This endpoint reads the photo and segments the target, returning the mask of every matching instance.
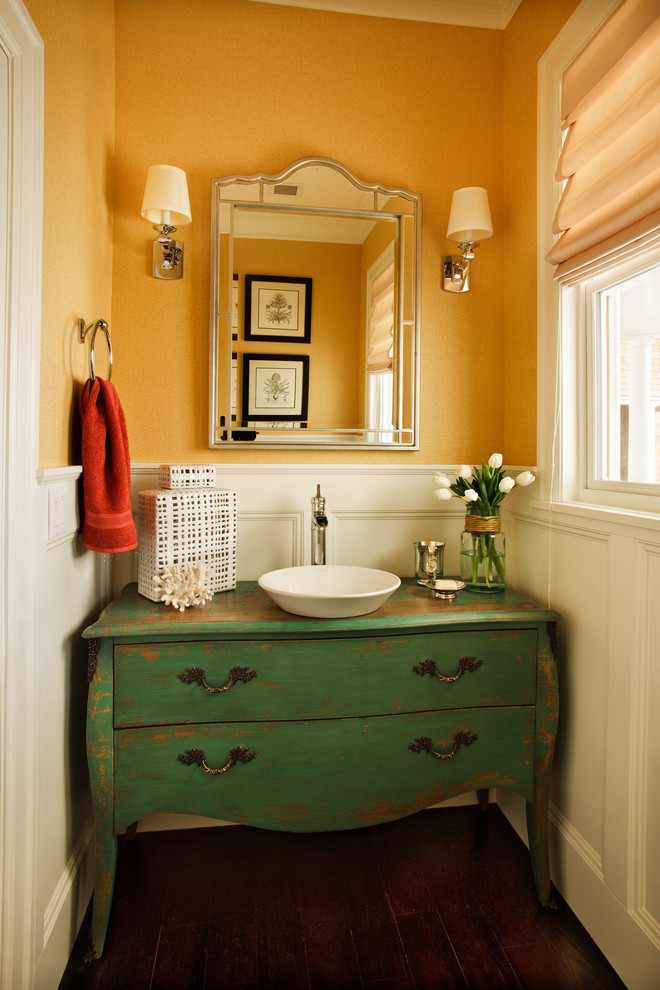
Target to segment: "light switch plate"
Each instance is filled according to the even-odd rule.
[[[66,485],[60,485],[49,488],[48,497],[48,538],[52,539],[67,532],[68,500],[68,489]]]

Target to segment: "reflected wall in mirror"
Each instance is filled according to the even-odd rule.
[[[310,158],[293,163],[278,175],[233,176],[212,181],[210,377],[210,446],[217,448],[227,444],[277,447],[418,449],[419,323],[421,232],[421,195],[359,180],[342,164],[326,159]]]

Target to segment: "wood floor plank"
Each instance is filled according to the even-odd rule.
[[[351,840],[349,836],[326,835],[302,836],[296,861],[299,874],[299,893],[301,916],[310,985],[315,990],[332,990],[337,987],[362,988],[362,980],[348,916],[345,873],[348,850]]]
[[[105,990],[150,990],[170,878],[162,869],[162,842],[155,844],[138,836],[135,841],[120,840],[119,852],[125,868],[117,873],[111,914],[104,954],[104,975],[97,985]],[[146,904],[142,897],[136,897],[136,892],[149,889],[151,896]]]
[[[352,937],[362,982],[366,986],[374,982],[385,981],[401,990],[413,990],[413,984],[377,864],[378,860],[377,846],[379,829],[359,829],[342,833],[326,833],[333,845],[341,855],[341,870],[337,872],[341,885],[332,887],[336,896],[340,891],[343,902],[342,917]]]
[[[214,928],[209,928],[206,949],[206,965],[204,990],[220,990],[220,988],[240,986],[257,986],[256,934],[254,930]]]
[[[429,890],[418,848],[419,841],[412,842],[406,850],[406,856],[401,855],[399,828],[391,822],[376,833],[378,866],[380,874],[414,982],[417,989],[443,987],[465,987],[465,979],[455,953]],[[433,855],[440,857],[446,854],[434,839],[432,843]]]
[[[357,955],[351,932],[347,930],[305,939],[305,949],[311,990],[337,990],[337,988],[352,988],[352,990],[361,990],[363,983],[358,963]]]
[[[482,909],[479,901],[480,875],[476,874],[470,858],[475,841],[473,827],[478,815],[483,814],[477,809],[470,809],[470,813],[460,817],[468,823],[452,840],[456,850],[455,859],[451,855],[437,856],[434,845],[423,844],[423,867],[431,895],[469,987],[473,990],[492,990],[499,987],[508,990],[519,986],[519,982],[495,933]],[[456,823],[457,815],[448,816],[447,833]]]
[[[267,990],[309,990],[309,979],[303,939],[303,930],[299,890],[299,873],[297,862],[296,836],[288,833],[263,832],[255,836],[255,855],[252,865],[253,882],[258,884],[259,894],[256,907],[256,961],[257,985]]]
[[[467,983],[461,967],[438,914],[434,910],[424,913],[411,913],[398,917],[398,929],[415,985],[416,990],[436,990],[441,987],[445,990],[466,990]]]
[[[434,910],[434,903],[431,897],[417,850],[417,842],[412,842],[407,846],[404,857],[401,855],[400,840],[401,830],[390,823],[379,829],[378,840],[379,844],[377,864],[389,901],[392,912],[396,918],[411,913],[428,912]]]
[[[207,926],[198,924],[180,924],[162,931],[159,941],[157,954],[152,975],[151,990],[205,990],[206,950],[209,933]]]
[[[522,842],[515,843],[515,849],[511,848],[510,835],[508,844],[503,839],[510,827],[499,810],[493,805],[486,813],[478,813],[475,823],[476,841],[470,853],[473,869],[478,876],[478,884],[474,888],[484,915],[503,949],[508,953],[508,947],[537,945],[545,949],[545,938],[536,920],[553,913],[540,906],[535,891],[528,852]]]

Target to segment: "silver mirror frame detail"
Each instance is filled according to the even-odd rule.
[[[362,182],[343,165],[331,159],[312,157],[297,160],[275,176],[258,173],[251,176],[236,175],[211,179],[210,315],[209,353],[209,447],[213,449],[240,448],[354,450],[415,450],[419,448],[420,330],[422,197],[405,189]],[[404,256],[406,238],[401,229],[398,244],[397,337],[402,341],[402,329],[406,327],[409,337],[411,377],[408,387],[409,426],[380,431],[389,439],[373,438],[375,431],[363,425],[348,429],[312,427],[276,439],[263,432],[256,438],[245,439],[245,427],[231,425],[231,409],[219,410],[221,374],[226,376],[225,394],[231,397],[232,333],[230,312],[221,312],[221,299],[223,294],[231,306],[234,272],[234,217],[230,219],[226,271],[221,272],[220,233],[226,231],[221,222],[221,206],[249,209],[264,207],[276,214],[278,208],[263,196],[265,188],[290,182],[296,172],[309,167],[324,167],[339,173],[359,192],[371,196],[367,209],[328,208],[321,205],[300,209],[304,214],[327,218],[352,217],[366,222],[380,219],[399,220],[403,229],[403,218],[410,218],[412,230],[411,271],[406,290]],[[380,208],[381,204],[397,199],[406,204],[406,209],[399,214]],[[232,187],[242,187],[252,190],[244,199],[235,199]],[[403,383],[400,376],[395,386],[399,394],[399,408],[403,408]],[[228,328],[225,335],[220,331],[223,320]],[[409,315],[404,320],[404,304]],[[222,287],[222,278],[228,279]]]

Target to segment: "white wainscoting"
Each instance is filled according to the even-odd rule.
[[[96,617],[111,595],[111,564],[108,556],[86,551],[79,534],[78,495],[81,471],[80,467],[38,471],[36,488],[37,566],[39,617],[35,665],[37,690],[35,702],[37,711],[36,768],[37,777],[36,852],[33,877],[36,911],[34,922],[35,958],[34,990],[50,990],[58,985],[93,890],[93,824],[85,746],[85,728],[87,697],[87,647],[80,633]],[[58,501],[54,520],[53,492]]]
[[[660,857],[658,853],[658,839],[660,835],[660,732],[657,725],[660,705],[660,546],[640,539],[635,546],[635,584],[640,592],[634,615],[634,646],[638,659],[633,675],[632,692],[633,720],[631,746],[631,806],[632,828],[630,861],[632,880],[630,895],[632,913],[642,928],[660,945]]]
[[[446,544],[445,573],[458,573],[458,537],[463,528],[464,508],[457,498],[449,503],[439,503],[433,497],[433,476],[436,466],[407,467],[336,465],[223,465],[217,467],[217,485],[237,492],[237,580],[254,580],[269,570],[309,563],[311,556],[311,500],[319,483],[325,499],[329,523],[327,531],[327,562],[378,567],[407,577],[414,573],[413,541],[426,539],[443,540]],[[158,487],[158,465],[132,465],[134,510],[137,514],[137,492]],[[137,551],[116,560],[114,586],[117,593],[130,581],[137,581],[137,555]]]
[[[660,527],[657,517],[534,502],[528,489],[511,498],[505,515],[510,583],[563,614],[559,629],[560,718],[551,797],[552,879],[630,990],[650,990],[660,985],[660,724]],[[524,802],[511,792],[499,790],[496,799],[525,841]]]

